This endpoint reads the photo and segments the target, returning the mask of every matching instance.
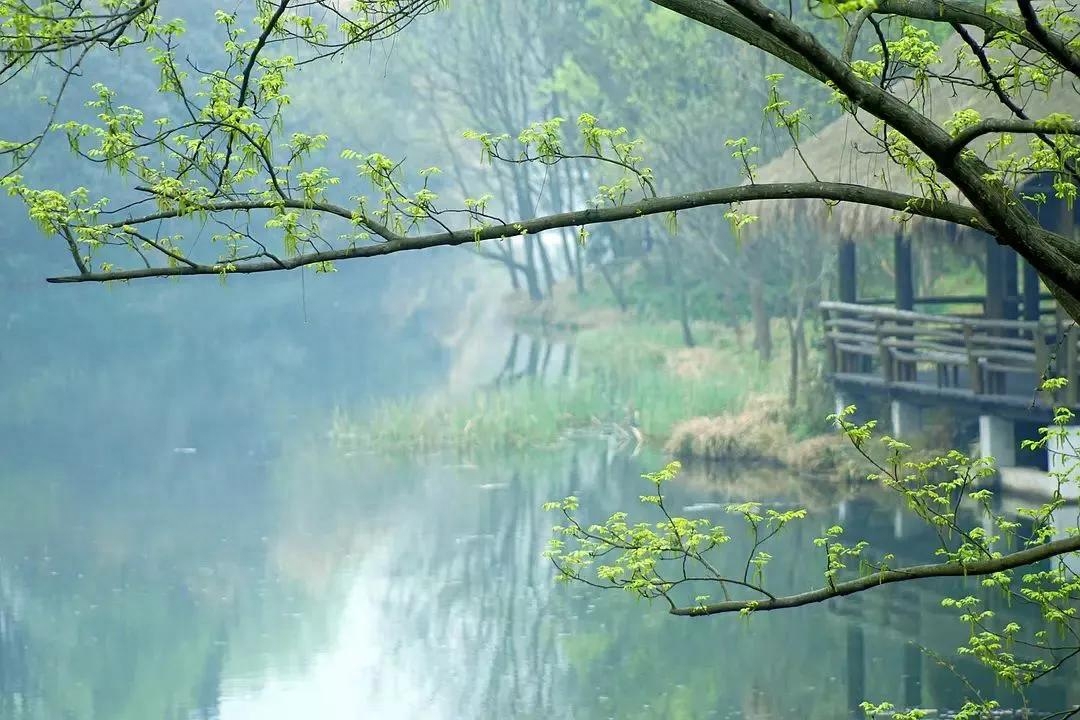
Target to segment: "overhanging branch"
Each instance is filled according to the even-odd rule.
[[[866,591],[882,585],[906,581],[942,577],[983,576],[1014,569],[1080,550],[1080,537],[1070,537],[992,559],[963,564],[956,562],[922,565],[874,573],[857,579],[803,593],[759,601],[726,601],[708,605],[672,609],[671,614],[683,616],[700,616],[747,611],[758,612],[800,607]]]
[[[519,222],[408,237],[386,232],[386,242],[307,253],[279,260],[263,260],[239,263],[226,274],[248,274],[293,269],[312,264],[386,255],[400,252],[535,234],[548,230],[613,222],[703,207],[754,201],[812,199],[863,204],[926,217],[987,231],[988,227],[976,210],[963,205],[846,183],[809,182],[744,185],[649,199],[621,206],[581,210],[544,216]],[[221,263],[188,265],[81,273],[77,275],[47,278],[53,283],[99,282],[147,278],[221,274],[227,271]],[[271,209],[275,204],[254,202],[229,202],[208,209],[225,211]],[[352,215],[342,208],[328,204],[324,211],[338,215]],[[320,211],[321,206],[309,206],[305,209]],[[160,219],[160,213],[146,218]],[[132,224],[130,220],[119,227]]]

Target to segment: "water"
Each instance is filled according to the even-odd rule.
[[[947,710],[959,707],[966,685],[916,647],[949,654],[967,639],[967,628],[940,607],[941,596],[960,591],[950,582],[884,588],[837,603],[751,618],[680,619],[630,597],[553,584],[552,569],[541,556],[555,518],[540,511],[542,502],[575,493],[596,517],[638,505],[642,472],[657,469],[665,459],[617,451],[599,438],[525,456],[494,458],[422,457],[392,462],[336,448],[326,435],[334,407],[361,408],[381,396],[420,391],[461,376],[480,384],[573,378],[573,351],[506,337],[508,350],[490,351],[491,378],[481,378],[430,338],[421,319],[390,327],[357,289],[368,287],[345,270],[302,293],[295,275],[274,282],[296,284],[290,302],[272,284],[222,288],[211,283],[65,291],[29,283],[10,290],[0,345],[0,667],[0,720],[286,720],[560,718],[846,718],[863,699]],[[834,523],[911,563],[932,558],[932,538],[885,500],[845,498],[827,478],[794,478],[784,473],[736,472],[716,478],[690,472],[671,488],[670,507],[691,514],[720,515],[731,500],[762,499],[779,508],[810,506],[812,517],[776,540],[766,578],[773,587],[802,591],[821,582],[821,560],[811,540]],[[1028,698],[1036,708],[1059,709],[1078,700],[1074,671]],[[750,544],[730,517],[729,568],[741,567]],[[985,693],[1002,694],[976,667],[958,665]]]
[[[630,598],[553,584],[551,569],[541,557],[553,518],[539,511],[541,502],[577,492],[586,507],[604,511],[634,506],[644,487],[637,476],[659,459],[628,457],[596,441],[531,456],[472,462],[433,457],[396,464],[336,449],[316,432],[281,440],[274,452],[258,459],[228,448],[177,453],[170,448],[131,449],[127,455],[88,469],[66,459],[21,456],[23,466],[6,464],[0,489],[0,719],[216,719],[229,720],[396,718],[844,718],[863,698],[945,710],[957,707],[965,689],[958,678],[921,653],[913,642],[947,653],[965,641],[967,629],[938,606],[950,583],[885,588],[836,604],[754,617],[681,619]],[[806,589],[820,578],[820,562],[811,549],[810,539],[844,514],[849,532],[910,557],[927,558],[933,541],[878,500],[844,500],[824,484],[745,473],[719,479],[690,474],[671,489],[670,506],[699,514],[749,494],[781,507],[810,504],[813,517],[777,543],[767,579],[781,589]],[[1032,701],[1058,708],[1078,691],[1057,683]],[[745,539],[730,546],[732,562],[745,557]],[[987,690],[995,690],[970,665],[960,665]]]

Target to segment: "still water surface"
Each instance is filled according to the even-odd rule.
[[[88,466],[35,454],[5,465],[0,490],[0,720],[69,720],[274,720],[562,718],[844,718],[865,698],[944,710],[957,707],[965,691],[961,681],[920,652],[916,643],[947,653],[966,639],[966,628],[938,606],[948,584],[885,588],[842,603],[752,618],[679,619],[631,598],[556,585],[542,554],[554,518],[538,510],[543,501],[575,493],[601,513],[633,506],[645,488],[638,477],[660,459],[627,457],[598,440],[529,456],[470,463],[431,457],[395,464],[337,449],[327,439],[282,439],[275,451],[253,456],[225,448],[178,452],[162,446]],[[807,589],[820,578],[820,562],[811,549],[811,539],[842,516],[849,532],[913,560],[930,557],[932,542],[886,502],[843,499],[820,482],[745,473],[717,479],[690,474],[671,489],[670,505],[689,513],[722,513],[715,505],[745,497],[764,498],[777,507],[810,504],[814,514],[774,546],[768,578],[779,589]],[[1077,689],[1054,686],[1030,702],[1058,709]],[[733,564],[743,562],[748,544],[741,538],[728,547]]]

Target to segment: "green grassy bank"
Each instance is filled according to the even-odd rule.
[[[552,444],[574,431],[588,428],[633,434],[635,426],[649,445],[664,446],[679,423],[693,417],[722,415],[740,411],[748,399],[784,383],[784,351],[777,352],[775,362],[763,365],[749,348],[742,347],[730,329],[696,322],[696,348],[684,348],[677,322],[647,322],[629,315],[604,314],[602,321],[584,324],[571,338],[577,362],[575,376],[565,381],[522,381],[465,394],[439,393],[384,403],[364,417],[339,412],[333,425],[337,437],[380,451],[394,453],[452,449],[492,451]]]

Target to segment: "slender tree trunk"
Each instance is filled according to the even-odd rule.
[[[527,364],[526,376],[531,379],[536,377],[539,369],[540,351],[539,339],[534,336],[530,338],[530,343]]]
[[[663,281],[665,285],[670,287],[674,285],[674,269],[669,244],[666,239],[660,241],[662,260],[663,258]]]
[[[612,275],[610,267],[607,263],[599,262],[597,266],[602,276],[612,293],[619,307],[622,312],[627,312],[629,308],[628,301],[619,284]]]
[[[572,229],[568,229],[565,236],[572,245],[572,262],[568,263],[575,280],[577,295],[585,295],[584,270],[584,256],[581,245]],[[555,166],[556,176],[560,185],[561,197],[565,210],[570,211],[574,210],[574,199],[575,195],[574,178],[567,163],[561,163]]]
[[[689,314],[689,305],[686,288],[685,272],[682,263],[681,251],[676,243],[665,239],[661,241],[665,249],[666,265],[669,275],[670,281],[674,283],[679,309],[679,318],[684,344],[688,347],[694,347],[695,343],[692,332]]]
[[[514,255],[512,239],[506,241],[506,254],[509,261],[506,265],[510,278],[512,289],[519,292],[521,286],[519,281],[517,268]]]
[[[553,350],[554,344],[551,340],[545,340],[545,348],[539,374],[541,380],[546,380],[548,369]]]
[[[574,345],[568,341],[564,346],[564,353],[561,377],[565,379],[570,377],[572,368]]]
[[[573,242],[575,262],[575,280],[577,293],[582,296],[586,295],[586,288],[584,278],[584,256],[582,244],[575,238]]]
[[[512,384],[517,362],[517,354],[521,336],[520,333],[514,332],[510,346],[503,367],[496,379],[496,385],[502,384],[505,380],[509,380]]]
[[[524,272],[526,284],[530,299],[535,302],[541,301],[544,296],[539,284],[535,256],[533,246],[536,238],[528,235],[524,240],[525,262],[525,268]]]
[[[785,318],[789,337],[789,354],[788,403],[789,408],[793,409],[797,407],[799,396],[800,354],[796,327],[797,323],[790,315]]]
[[[800,295],[797,309],[795,330],[801,368],[808,368],[808,349],[805,328],[806,312],[805,293]]]
[[[561,244],[564,262],[567,269],[567,276],[572,277],[575,275],[574,260],[572,245],[572,240],[569,234],[564,230],[560,232],[561,238]]]
[[[564,212],[573,210],[569,183],[565,182],[568,178],[568,173],[559,165],[547,166],[548,178],[554,212]],[[575,267],[575,260],[572,246],[573,238],[573,231],[567,228],[559,230],[563,256],[567,277],[578,277]],[[552,109],[551,116],[560,116],[560,104],[556,95]],[[577,289],[579,294],[582,294],[580,284]]]
[[[553,288],[555,283],[555,279],[551,262],[548,254],[547,249],[540,236],[535,236],[535,246],[539,255],[542,271],[543,269],[547,297],[553,296]]]
[[[770,328],[770,319],[768,315],[765,302],[763,285],[760,278],[756,276],[756,268],[749,280],[752,322],[754,333],[754,346],[762,362],[770,362],[772,355],[772,342]]]
[[[524,237],[525,259],[525,277],[531,301],[539,302],[545,297],[540,284],[536,261],[536,248],[539,244],[538,238],[531,235]],[[519,217],[528,217],[532,215],[530,184],[526,166],[516,166],[511,169],[513,181],[517,207]],[[546,255],[540,247],[541,257],[546,262]]]

